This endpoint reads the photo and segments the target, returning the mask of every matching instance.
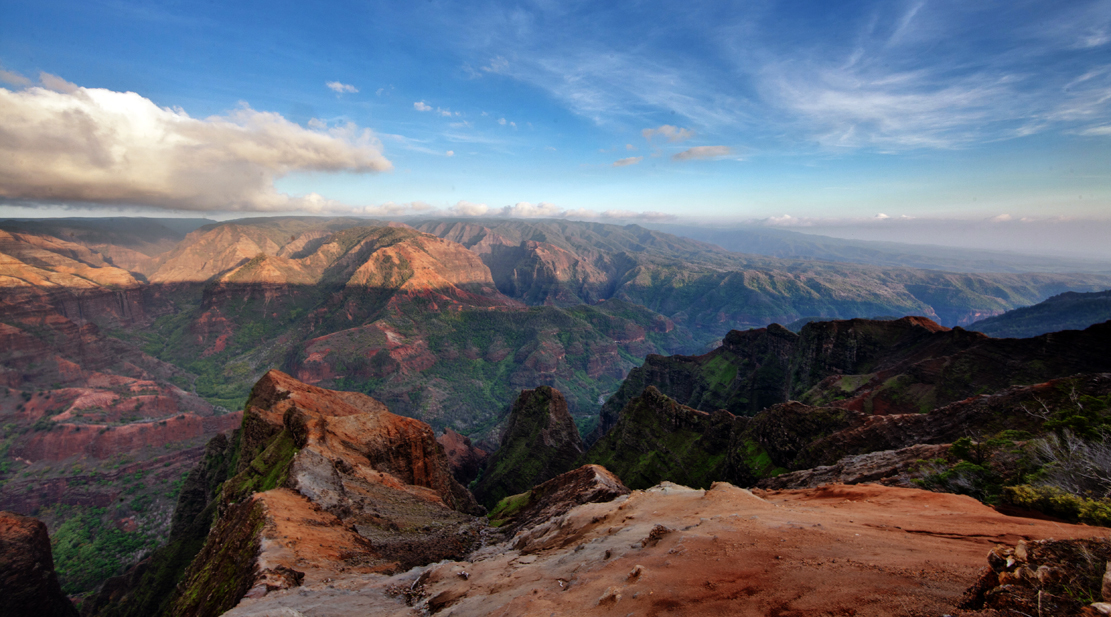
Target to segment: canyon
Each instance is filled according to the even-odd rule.
[[[199,520],[215,521],[233,501],[219,501],[216,486],[246,471],[237,467],[244,454],[228,432],[253,426],[267,435],[295,432],[282,418],[251,415],[252,391],[276,369],[305,387],[362,393],[397,415],[426,423],[421,449],[446,451],[435,463],[439,500],[453,513],[464,493],[444,493],[443,472],[455,483],[472,481],[487,508],[583,464],[602,463],[630,487],[644,491],[666,479],[702,490],[719,481],[771,489],[870,479],[904,488],[939,474],[908,470],[930,446],[929,460],[943,458],[958,429],[929,433],[922,424],[959,427],[972,413],[933,411],[1015,387],[1037,388],[1015,404],[1049,400],[1055,414],[1068,400],[1053,392],[1076,386],[1085,396],[1106,397],[1094,351],[1104,345],[1105,329],[1008,343],[963,330],[959,326],[1070,290],[1084,293],[1111,285],[1105,274],[943,272],[747,255],[646,228],[563,221],[469,220],[382,221],[304,217],[230,221],[125,219],[1,222],[0,238],[0,508],[41,518],[51,530],[62,589],[87,596],[124,566],[163,550],[179,575],[208,537],[173,513],[189,493]],[[523,390],[544,393],[560,421],[526,439],[509,430]],[[401,553],[465,555],[461,544],[405,542],[360,556],[367,563],[411,565]],[[243,520],[281,522],[267,513],[293,504],[281,492],[237,506]],[[565,449],[541,474],[519,466],[522,442]],[[815,420],[786,447],[766,437],[784,412]],[[603,440],[635,400],[643,412],[618,439]],[[401,473],[403,493],[423,504],[432,488]],[[669,445],[643,437],[654,421],[672,428]],[[314,468],[336,495],[347,471]],[[357,499],[329,515],[357,527],[358,503]],[[774,324],[822,315],[798,336]],[[445,529],[462,524],[456,514],[421,514]],[[497,469],[529,472],[504,483],[490,492]],[[883,323],[852,318],[894,314],[926,316]],[[992,406],[984,413],[983,436],[1000,423]],[[139,568],[128,575],[136,583],[158,572]],[[795,397],[804,407],[766,413]],[[358,543],[349,528],[328,541]],[[1081,371],[1097,381],[1056,382]],[[517,434],[537,428],[533,420],[517,425]],[[591,447],[626,453],[605,457]],[[1023,425],[1038,434],[1045,421]],[[891,439],[900,430],[916,437]],[[649,446],[660,453],[643,461]]]

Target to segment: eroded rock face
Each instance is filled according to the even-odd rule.
[[[501,446],[492,456],[485,472],[475,489],[475,497],[490,507],[505,497],[521,493],[572,468],[585,451],[582,440],[567,407],[566,401],[559,391],[549,386],[542,386],[535,389],[522,391],[514,403],[501,438]]]
[[[46,526],[39,520],[7,512],[0,512],[0,615],[7,616],[76,617],[78,612],[62,591],[55,573],[50,543]]]
[[[755,485],[764,489],[791,489],[816,488],[826,484],[848,484],[877,483],[894,486],[912,487],[909,472],[918,467],[923,460],[942,458],[948,453],[949,444],[933,445],[920,444],[897,450],[887,450],[844,457],[832,465],[814,467],[759,480]]]
[[[501,526],[503,533],[512,534],[521,529],[547,523],[555,519],[582,504],[607,502],[630,492],[620,479],[600,465],[585,465],[579,468],[562,474],[533,488],[523,496],[521,504],[505,504],[515,509]],[[497,511],[490,516],[497,518]]]
[[[583,460],[609,468],[630,487],[644,489],[666,480],[697,487],[708,487],[712,482],[722,478],[726,455],[738,418],[723,410],[709,413],[688,407],[663,394],[653,386],[648,386],[641,395],[631,400],[621,412],[618,422],[606,436],[592,446]]]
[[[485,465],[490,455],[484,450],[473,445],[470,439],[448,428],[437,440],[445,450],[453,476],[458,481],[465,486],[476,478]]]
[[[174,616],[216,615],[236,605],[245,596],[260,597],[277,590],[322,581],[343,572],[392,572],[435,561],[460,557],[472,548],[484,523],[473,515],[483,512],[468,491],[452,477],[446,456],[428,424],[391,414],[381,403],[366,395],[315,388],[272,370],[257,383],[247,404],[239,447],[237,473],[223,484],[217,507],[219,514],[205,545],[186,572],[170,611]]]
[[[618,423],[606,436],[591,448],[583,460],[602,465],[611,470],[632,488],[646,488],[665,480],[703,488],[717,481],[730,481],[742,486],[753,486],[759,479],[800,467],[799,456],[811,443],[851,426],[859,414],[838,408],[814,407],[792,402],[773,406],[752,418],[736,416],[724,410],[705,412],[683,405],[662,393],[652,385],[622,410]]]
[[[774,324],[763,329],[728,333],[722,346],[704,356],[648,356],[644,365],[632,371],[620,389],[603,406],[599,428],[591,434],[591,441],[601,438],[617,421],[621,409],[650,385],[680,403],[708,413],[722,408],[738,415],[752,415],[771,405],[795,399],[815,407],[836,407],[872,415],[922,414],[978,394],[999,392],[1015,385],[1027,385],[1078,374],[1111,371],[1111,358],[1104,351],[1111,343],[1111,323],[1094,325],[1083,331],[1058,332],[1027,339],[994,339],[958,328],[947,329],[921,316],[888,321],[859,319],[808,323],[798,336]]]

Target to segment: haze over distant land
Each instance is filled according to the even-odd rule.
[[[614,223],[743,224],[844,238],[1098,259],[1111,258],[1105,239],[1111,231],[1111,72],[1106,67],[1111,21],[1105,2],[953,5],[921,2],[781,3],[754,5],[645,3],[636,7],[576,5],[522,6],[490,1],[459,7],[429,3],[399,6],[373,4],[327,11],[295,6],[271,7],[263,24],[249,7],[15,2],[5,4],[4,23],[15,24],[0,41],[0,121],[8,137],[0,142],[0,217],[134,214],[238,218],[248,213],[378,217],[441,216],[575,219]]]

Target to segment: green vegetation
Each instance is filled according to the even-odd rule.
[[[1111,499],[1095,499],[1079,496],[1052,486],[1035,486],[1024,484],[1003,488],[1003,502],[1018,507],[1037,511],[1064,519],[1071,522],[1079,522],[1092,525],[1111,526]]]
[[[159,536],[141,531],[131,532],[123,531],[114,525],[109,512],[104,508],[86,508],[78,509],[65,506],[57,506],[52,516],[65,519],[64,523],[51,531],[51,541],[55,566],[63,591],[68,594],[78,594],[90,591],[107,578],[120,573],[123,567],[134,562],[144,553],[155,547],[159,540]]]
[[[516,513],[529,504],[532,496],[532,491],[506,497],[500,500],[490,512],[487,517],[492,527],[498,527],[509,521]]]
[[[255,493],[267,491],[282,485],[287,477],[289,465],[298,451],[291,434],[288,430],[283,429],[278,435],[270,440],[259,454],[255,456],[243,471],[228,479],[223,488],[222,499],[232,503],[240,501]]]
[[[969,325],[967,329],[978,331],[997,338],[1027,338],[1050,332],[1065,330],[1082,330],[1094,324],[1111,320],[1111,290],[1088,293],[1068,292],[1054,296],[1037,304],[1011,310],[996,316],[987,318]]]

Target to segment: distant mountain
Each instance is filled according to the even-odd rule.
[[[1027,338],[1050,332],[1065,330],[1081,330],[1098,323],[1111,320],[1111,290],[1085,293],[1077,292],[1068,292],[1054,296],[1036,305],[1015,309],[999,315],[981,320],[966,327],[970,330],[978,331],[997,338]]]
[[[973,273],[1010,272],[1111,272],[1111,262],[1047,256],[1034,256],[1016,253],[913,244],[843,239],[765,227],[724,228],[659,224],[645,224],[653,229],[714,244],[731,251],[789,259],[809,259],[890,267],[901,267]]]
[[[160,257],[172,249],[190,232],[214,221],[207,219],[158,219],[134,217],[82,218],[74,217],[51,219],[7,219],[0,222],[0,230],[11,232],[53,237],[82,245],[97,252],[99,256],[112,265],[145,276],[155,271],[160,263]]]
[[[899,267],[883,267],[809,259],[786,259],[730,252],[715,245],[633,225],[620,226],[559,220],[447,219],[411,223],[418,229],[462,244],[478,254],[491,271],[496,286],[504,294],[527,303],[567,305],[616,298],[640,304],[697,333],[719,338],[731,329],[764,326],[772,322],[789,323],[806,316],[840,319],[878,315],[924,315],[946,326],[962,325],[1021,305],[1021,298],[1042,298],[1066,289],[1090,291],[1111,280],[1108,274],[995,273],[989,274],[947,272]]]

